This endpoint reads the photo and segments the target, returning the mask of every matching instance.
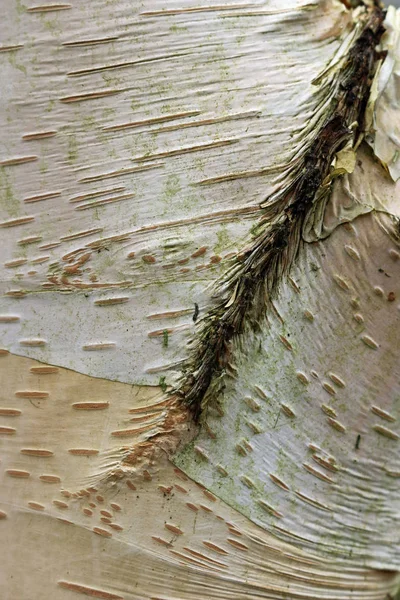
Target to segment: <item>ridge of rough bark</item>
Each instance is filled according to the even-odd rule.
[[[364,14],[357,18],[365,20],[361,32],[342,61],[337,73],[329,83],[330,89],[327,95],[330,99],[327,115],[302,156],[289,171],[289,183],[263,203],[265,214],[258,225],[255,240],[250,248],[244,250],[238,257],[238,262],[219,285],[215,294],[216,304],[199,323],[198,333],[192,344],[192,354],[186,365],[178,389],[172,390],[192,412],[194,419],[198,422],[203,409],[211,398],[218,402],[218,395],[224,390],[224,375],[234,374],[230,345],[233,338],[242,334],[248,326],[256,329],[278,291],[279,283],[289,271],[298,254],[302,238],[302,231],[308,217],[317,204],[327,199],[335,175],[331,166],[337,152],[349,143],[353,149],[357,148],[363,136],[364,117],[372,81],[378,59],[383,57],[376,50],[384,30],[383,24],[385,13],[377,1],[370,8],[363,2]],[[326,72],[318,78],[325,78]]]

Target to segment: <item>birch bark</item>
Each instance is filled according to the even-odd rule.
[[[194,0],[73,0],[66,2],[3,0],[0,25],[1,110],[0,175],[0,363],[2,387],[0,394],[0,589],[2,598],[66,600],[86,596],[108,600],[313,599],[390,600],[398,586],[400,565],[400,368],[398,339],[400,328],[400,119],[399,114],[400,12],[390,7],[385,15],[377,2],[270,0],[200,3]]]

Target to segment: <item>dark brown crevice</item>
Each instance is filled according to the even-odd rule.
[[[363,4],[362,0],[340,0],[341,3],[345,5],[348,10],[353,9]]]
[[[363,30],[349,51],[343,65],[332,83],[334,92],[328,115],[314,137],[292,177],[291,183],[277,196],[267,201],[265,216],[259,224],[257,236],[251,248],[242,253],[235,270],[218,288],[224,290],[218,294],[216,304],[199,323],[198,333],[192,344],[192,354],[186,365],[178,388],[173,391],[191,411],[195,420],[199,420],[203,408],[211,397],[216,401],[224,386],[224,375],[229,372],[233,338],[242,334],[247,327],[256,329],[266,310],[278,292],[279,284],[290,269],[298,254],[302,236],[302,230],[307,216],[321,197],[321,187],[326,181],[331,171],[331,163],[336,153],[350,141],[354,144],[363,132],[364,118],[369,92],[379,55],[376,50],[383,32],[384,12],[376,2],[372,8],[366,8],[366,20]]]

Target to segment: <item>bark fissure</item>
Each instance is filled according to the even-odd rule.
[[[381,56],[376,48],[384,31],[383,22],[385,14],[377,2],[369,9],[363,2],[365,10],[365,22],[360,34],[348,52],[331,84],[331,101],[327,110],[328,114],[301,159],[292,170],[289,183],[284,189],[264,203],[265,213],[258,226],[255,240],[250,248],[242,252],[237,263],[218,287],[215,306],[199,321],[198,333],[192,344],[192,354],[186,365],[178,389],[174,391],[191,410],[195,420],[199,419],[203,408],[212,396],[215,402],[224,388],[224,376],[234,371],[231,362],[232,340],[243,333],[247,327],[256,329],[277,293],[282,278],[288,273],[298,254],[302,239],[302,231],[308,216],[318,203],[326,199],[330,191],[333,175],[332,162],[337,152],[348,144],[356,149],[363,135],[364,117],[371,85],[377,62]]]

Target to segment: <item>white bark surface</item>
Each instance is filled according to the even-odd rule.
[[[381,49],[389,52],[376,74],[367,111],[369,144],[344,148],[333,160],[333,192],[308,215],[299,257],[257,333],[247,332],[232,344],[232,366],[220,405],[209,403],[200,428],[193,426],[188,410],[164,392],[177,382],[217,291],[253,240],[268,197],[290,184],[293,171],[324,120],[334,96],[335,76],[362,29],[366,7],[350,11],[339,1],[260,0],[224,3],[189,0],[74,0],[64,3],[3,0],[0,9],[0,118],[0,379],[0,596],[6,600],[65,600],[87,596],[109,600],[303,599],[384,600],[396,587],[400,565],[400,368],[398,350],[400,303],[399,12],[390,7]]]
[[[400,177],[400,124],[398,116],[398,109],[400,92],[399,85],[400,61],[400,12],[390,5],[385,22],[387,28],[384,37],[383,44],[388,54],[377,76],[375,89],[376,99],[373,121],[373,128],[375,132],[372,144],[375,153],[387,167],[393,180],[397,181]]]
[[[213,284],[249,239],[250,230],[260,217],[259,205],[276,186],[276,177],[300,151],[323,109],[326,97],[310,82],[334,59],[344,37],[347,46],[353,36],[345,28],[350,18],[340,3],[256,2],[198,7],[196,2],[123,2],[78,2],[63,10],[18,10],[18,3],[7,0],[2,34],[3,94],[3,137],[0,160],[3,167],[1,313],[18,315],[19,321],[2,328],[0,343],[10,351],[93,375],[128,382],[156,384],[163,375],[172,381],[177,363],[187,356],[186,343],[194,331],[193,316],[196,301],[202,316],[208,307]],[[168,330],[168,348],[162,332]]]
[[[222,402],[223,413],[209,410],[206,428],[175,461],[186,473],[255,522],[283,537],[307,548],[317,544],[320,552],[377,568],[400,568],[399,415],[398,330],[393,327],[398,321],[400,289],[400,261],[396,260],[398,251],[385,230],[391,228],[390,220],[377,214],[359,217],[346,227],[342,225],[323,243],[307,245],[275,304],[276,314],[269,315],[269,326],[259,334],[245,336],[234,349],[236,370],[233,381],[228,379]]]

